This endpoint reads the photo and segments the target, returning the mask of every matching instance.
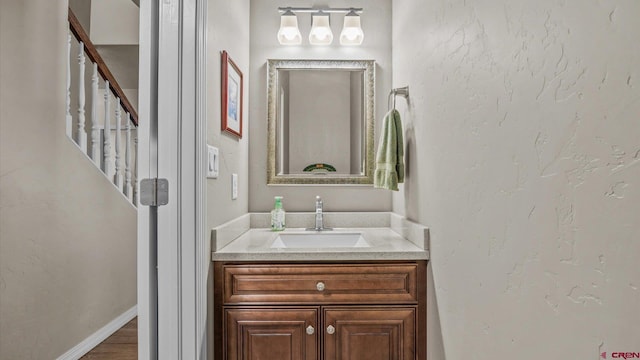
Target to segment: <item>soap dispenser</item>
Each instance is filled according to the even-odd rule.
[[[285,212],[282,205],[282,196],[274,196],[275,202],[274,208],[271,212],[271,227],[272,231],[281,231],[285,229]]]

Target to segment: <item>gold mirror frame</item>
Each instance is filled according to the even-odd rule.
[[[375,82],[375,61],[371,60],[281,60],[269,59],[267,65],[267,87],[268,129],[267,184],[272,185],[373,185],[374,157],[374,116]],[[276,170],[276,141],[277,115],[278,71],[287,69],[329,70],[333,69],[342,70],[364,70],[364,81],[363,87],[364,95],[365,149],[363,153],[365,157],[364,162],[364,170],[362,175],[325,175],[311,174],[307,175],[295,174],[277,175]]]

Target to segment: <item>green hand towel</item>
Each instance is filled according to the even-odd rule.
[[[376,157],[376,167],[374,175],[374,187],[379,188],[398,191],[398,183],[404,183],[403,142],[403,134],[402,125],[399,112],[393,108],[384,118],[382,129]]]

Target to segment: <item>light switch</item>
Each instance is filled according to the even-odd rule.
[[[208,151],[207,172],[207,178],[218,178],[219,172],[219,152],[218,148],[207,144]]]
[[[232,200],[233,200],[237,199],[238,195],[238,175],[236,174],[232,174]]]

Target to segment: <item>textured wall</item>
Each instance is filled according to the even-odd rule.
[[[401,100],[407,143],[407,183],[393,201],[395,210],[432,228],[432,268],[438,312],[431,312],[431,359],[582,359],[597,359],[601,351],[640,351],[640,268],[636,257],[640,254],[640,87],[639,1],[627,0],[611,2],[590,0],[478,1],[401,0],[393,2],[393,84],[411,86],[411,102],[407,108]]]
[[[362,24],[365,36],[362,46],[356,47],[344,47],[339,44],[339,36],[343,22],[343,16],[338,14],[330,16],[334,38],[333,45],[326,47],[309,45],[308,40],[310,21],[310,14],[299,14],[298,21],[303,39],[302,46],[281,46],[277,40],[277,34],[280,24],[280,18],[277,10],[278,6],[310,6],[314,4],[288,4],[273,0],[252,0],[251,5],[251,76],[252,80],[250,93],[251,121],[250,163],[249,211],[268,211],[273,208],[273,196],[284,195],[284,208],[289,211],[314,211],[315,195],[323,196],[325,210],[334,211],[389,211],[391,207],[391,197],[388,191],[358,186],[267,186],[267,134],[266,65],[267,59],[359,59],[376,61],[376,124],[386,111],[386,97],[391,86],[391,4],[389,0],[334,0],[315,5],[319,6],[342,7],[363,7]]]
[[[0,359],[53,359],[62,354],[136,304],[136,211],[65,135],[67,2],[62,0],[15,1],[3,0],[0,4],[0,322]]]
[[[250,134],[249,130],[251,123],[248,98],[250,82],[249,65],[249,0],[235,1],[209,0],[208,4],[207,63],[207,80],[206,84],[207,100],[207,140],[208,144],[218,147],[220,159],[219,170],[219,178],[207,180],[208,212],[208,229],[247,213],[249,198],[248,183],[249,179],[248,162],[248,150]],[[221,131],[221,53],[223,49],[227,51],[232,59],[242,71],[244,80],[243,135],[241,139],[229,133]],[[239,191],[237,200],[231,200],[232,191],[231,182],[233,172],[239,175]]]

